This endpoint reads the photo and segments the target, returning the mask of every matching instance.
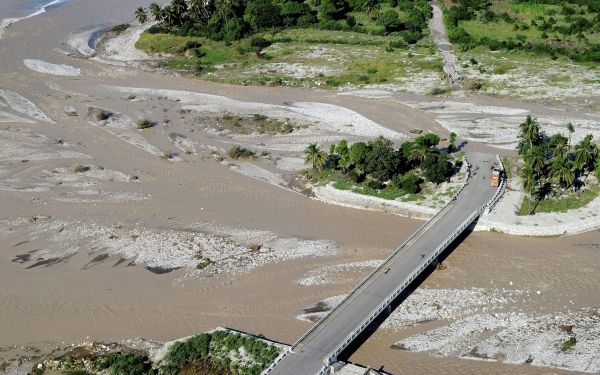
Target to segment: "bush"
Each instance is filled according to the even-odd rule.
[[[403,40],[395,40],[389,42],[389,47],[394,48],[405,48],[406,46],[406,42]]]
[[[146,375],[151,373],[152,369],[149,361],[145,358],[141,356],[128,354],[129,355],[121,355],[117,357],[114,363],[110,366],[110,370],[113,375]]]
[[[76,165],[73,169],[74,172],[77,173],[81,173],[89,171],[91,168],[88,166],[80,165]]]
[[[478,79],[473,79],[475,80],[469,80],[466,84],[467,91],[468,90],[475,91],[478,91],[484,88],[484,83],[482,80]]]
[[[449,93],[449,89],[445,87],[435,87],[430,91],[430,95],[437,96],[441,95],[445,95]]]
[[[108,111],[100,109],[99,109],[95,111],[95,117],[97,121],[104,121],[109,119],[112,115],[112,113]]]
[[[421,38],[422,39],[423,35],[421,31],[409,30],[405,30],[399,33],[401,34],[401,35],[407,44],[414,44],[418,42]]]
[[[412,172],[409,172],[403,175],[398,175],[394,177],[393,182],[398,188],[409,194],[416,194],[421,191],[421,187],[422,179]]]
[[[562,351],[567,351],[575,347],[577,341],[575,337],[572,337],[563,343],[562,347]]]
[[[249,42],[254,51],[259,51],[264,49],[270,46],[271,42],[264,38],[259,36],[256,36],[251,38]]]
[[[239,145],[234,145],[228,150],[228,154],[231,158],[235,159],[244,158],[249,158],[254,157],[255,153],[247,149],[242,147]]]
[[[144,129],[149,128],[153,126],[153,124],[149,119],[145,119],[145,118],[143,119],[139,119],[136,121],[136,125],[138,129]]]

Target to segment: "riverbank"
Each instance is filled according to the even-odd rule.
[[[418,227],[421,222],[392,215],[325,204],[271,184],[304,168],[301,152],[307,143],[333,141],[342,138],[371,139],[381,131],[393,133],[401,141],[415,128],[447,136],[448,131],[427,111],[401,104],[407,102],[443,104],[439,99],[388,90],[308,90],[280,87],[246,87],[211,83],[161,72],[111,65],[58,53],[69,35],[113,24],[131,23],[137,2],[80,0],[12,25],[4,33],[0,47],[0,86],[10,98],[0,98],[2,151],[0,199],[0,219],[21,218],[25,221],[15,230],[0,227],[0,347],[21,348],[31,358],[41,348],[49,351],[75,342],[112,341],[136,337],[165,342],[223,325],[291,344],[312,325],[294,318],[306,308],[328,298],[347,293],[379,259],[383,259]],[[445,270],[433,273],[425,284],[441,291],[492,287],[532,291],[536,294],[519,308],[563,315],[563,305],[575,310],[599,305],[597,232],[549,239],[505,236],[495,233],[473,232],[444,260]],[[548,368],[466,360],[390,348],[407,335],[380,330],[350,360],[396,373],[428,375],[443,367],[449,374],[514,372],[539,375],[548,372]],[[283,255],[247,270],[243,258],[231,264],[232,270],[204,277],[191,277],[186,270],[196,271],[190,249],[208,244],[206,252],[239,248],[227,233],[206,233],[200,223],[210,223],[252,235],[251,242],[280,241],[277,253]],[[286,134],[240,134],[220,128],[217,120],[227,111],[252,115],[264,112],[310,124]],[[589,110],[518,102],[476,95],[455,101],[510,108],[549,115],[579,118],[594,115]],[[154,273],[143,263],[157,253],[170,262],[169,251],[179,255],[188,268]],[[29,69],[23,61],[34,60],[81,69],[80,76],[55,75]],[[238,144],[257,152],[256,160],[230,160],[226,151]],[[295,246],[301,244],[336,243],[336,251],[317,245],[308,256],[289,258]],[[480,142],[472,135],[463,148],[494,154],[497,142]],[[59,251],[73,255],[57,263],[36,264],[37,254]],[[94,119],[90,108],[102,108],[113,114],[107,119]],[[487,125],[477,122],[463,132],[483,132]],[[408,327],[415,335],[439,323]],[[10,351],[0,350],[0,364],[12,357]],[[152,126],[140,129],[137,122],[147,118]],[[480,115],[474,110],[464,117],[465,123]],[[333,283],[320,284],[322,274]],[[264,179],[251,178],[233,169]],[[80,229],[92,229],[80,237]]]

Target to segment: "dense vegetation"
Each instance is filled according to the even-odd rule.
[[[536,120],[529,116],[520,126],[518,153],[522,159],[523,165],[521,172],[521,177],[524,190],[529,196],[527,203],[527,208],[524,214],[532,214],[544,199],[555,197],[562,197],[568,190],[580,191],[584,188],[587,177],[594,172],[600,179],[600,153],[597,145],[592,142],[592,135],[587,135],[580,142],[573,146],[571,142],[571,136],[574,131],[573,125],[568,124],[569,138],[559,133],[551,135],[545,134]],[[532,197],[536,200],[536,205],[531,205]]]
[[[425,179],[436,184],[446,181],[455,173],[456,169],[448,152],[437,147],[441,139],[435,134],[431,133],[426,135],[417,137],[414,141],[406,142],[396,149],[391,141],[383,137],[367,143],[359,142],[350,145],[344,140],[330,147],[329,153],[321,150],[317,144],[310,144],[305,151],[305,161],[315,172],[329,174],[334,171],[343,175],[348,182],[362,185],[366,188],[380,192],[378,196],[393,198],[400,195],[409,194],[418,194],[421,190],[421,186]],[[456,151],[456,137],[453,133],[448,151]]]
[[[143,24],[151,18],[159,23],[149,31],[156,33],[170,33],[183,36],[199,36],[217,40],[234,41],[268,30],[292,28],[316,28],[376,33],[380,34],[400,33],[408,43],[413,43],[421,39],[423,30],[427,28],[427,22],[431,15],[431,9],[427,0],[251,0],[172,0],[170,4],[162,7],[155,3],[151,4],[148,10],[141,8],[136,9],[136,18]],[[359,19],[366,15],[380,27],[370,29]],[[258,38],[255,47],[264,48],[263,42]]]
[[[450,41],[458,45],[463,49],[469,49],[479,46],[486,46],[491,50],[518,50],[546,54],[554,58],[564,56],[578,62],[600,62],[600,2],[596,0],[571,0],[567,1],[547,0],[503,0],[492,2],[481,0],[453,0],[453,5],[445,10],[445,22],[449,32]]]
[[[264,342],[257,338],[228,331],[216,331],[211,333],[204,333],[173,344],[163,359],[157,363],[152,361],[145,352],[116,344],[94,344],[90,346],[75,347],[68,353],[56,358],[51,358],[33,367],[32,375],[55,374],[88,375],[96,374],[109,375],[153,375],[208,374],[231,375],[258,375],[275,360],[281,349]]]
[[[258,375],[279,355],[279,349],[251,336],[246,336],[225,331],[217,331],[212,333],[204,333],[174,344],[164,359],[160,370],[166,374],[177,375],[184,369],[188,369],[196,366],[209,368],[220,374],[243,375]]]
[[[98,373],[113,375],[157,375],[158,371],[152,368],[152,364],[148,357],[138,354],[117,352],[99,356],[90,354],[82,356],[78,355],[66,355],[56,360],[60,365],[61,373],[71,375],[83,375],[100,374]],[[35,367],[31,374],[36,375],[42,375],[48,372],[44,367]]]

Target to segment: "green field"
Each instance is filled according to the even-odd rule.
[[[578,0],[562,3],[552,0],[527,1],[523,0],[499,0],[487,3],[474,1],[454,0],[451,6],[445,8],[445,18],[451,41],[466,50],[479,46],[485,46],[491,50],[513,50],[530,51],[536,54],[543,54],[556,58],[563,56],[576,61],[597,64],[600,60],[600,3],[586,0]]]
[[[344,85],[361,86],[371,84],[392,84],[415,73],[441,75],[443,65],[429,35],[408,48],[398,36],[380,36],[363,33],[329,30],[308,29],[290,29],[272,33],[259,34],[272,44],[263,50],[265,54],[257,54],[251,50],[251,37],[229,43],[198,37],[177,36],[170,34],[159,34],[143,33],[135,47],[150,53],[167,55],[163,65],[170,69],[194,74],[203,79],[245,85],[281,85],[307,87],[338,87]]]

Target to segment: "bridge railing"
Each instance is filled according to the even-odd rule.
[[[459,227],[441,244],[435,250],[424,262],[405,279],[399,287],[372,311],[356,330],[352,331],[346,338],[340,347],[328,355],[326,359],[326,366],[321,370],[326,372],[329,365],[337,360],[337,356],[368,326],[372,323],[375,318],[385,309],[405,290],[408,285],[422,273],[455,239],[491,206],[495,204],[504,191],[505,183],[504,178],[502,183],[490,201],[471,214],[468,218],[463,221]],[[501,160],[497,157],[500,162],[501,167],[502,165]],[[462,189],[462,187],[457,194],[458,195]]]
[[[283,350],[269,366],[261,372],[261,375],[265,375],[270,373],[284,358],[289,352],[289,349],[285,349],[287,350]]]
[[[428,226],[438,218],[463,190],[467,184],[470,177],[470,174],[467,168],[465,180],[459,189],[448,203],[432,217],[421,226],[399,247],[389,256],[384,261],[381,265],[374,270],[366,277],[354,288],[349,293],[338,305],[328,312],[329,313],[316,323],[302,336],[292,345],[291,350],[292,351],[307,337],[311,334],[326,321],[329,317],[333,315],[337,309],[354,296],[358,290],[362,288],[365,284],[369,282],[374,275],[382,270],[394,257],[398,255],[400,251],[416,237],[422,233]],[[463,165],[468,165],[467,159],[463,155]]]
[[[326,359],[326,366],[321,370],[326,372],[328,366],[336,361],[339,354],[368,326],[372,323],[375,318],[393,302],[406,288],[414,280],[452,243],[455,239],[483,213],[487,205],[484,205],[471,215],[440,245],[436,249],[424,262],[405,279],[399,287],[371,312],[365,320],[361,324],[358,329],[351,332],[346,338],[340,347],[328,355]]]
[[[503,174],[499,187],[493,197],[488,203],[484,212],[484,215],[487,215],[494,207],[503,195],[504,194],[507,183],[507,179],[504,177],[504,173]],[[504,165],[500,157],[497,155],[496,157],[497,161],[500,166],[501,170],[504,172],[504,166]]]

